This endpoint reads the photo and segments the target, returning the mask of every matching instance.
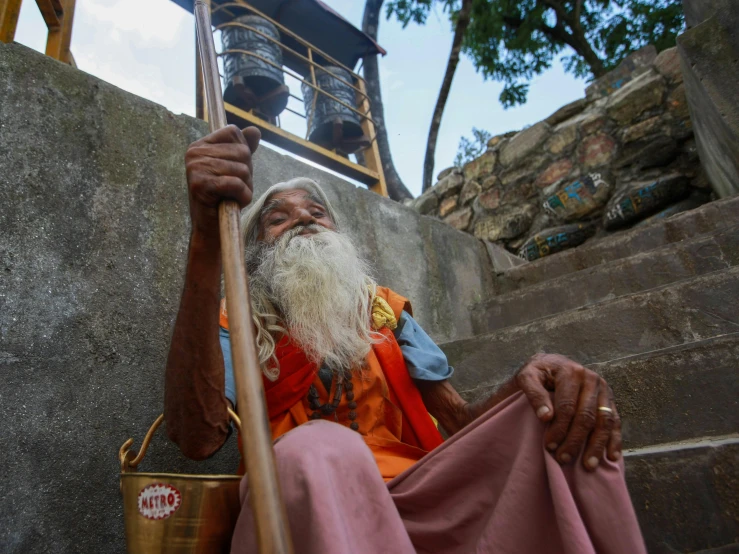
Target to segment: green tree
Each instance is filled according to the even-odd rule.
[[[487,131],[473,127],[472,130],[472,138],[461,137],[454,163],[456,167],[461,167],[482,155],[487,150],[487,143],[493,135]]]
[[[658,51],[675,45],[675,38],[684,26],[683,8],[677,0],[473,0],[469,26],[466,30],[462,48],[485,78],[505,83],[500,96],[501,104],[506,108],[526,102],[530,80],[550,67],[556,56],[561,55],[566,70],[579,77],[597,78],[613,68],[632,52],[648,44],[654,44]],[[395,0],[387,4],[387,17],[394,15],[405,25],[411,22],[423,24],[434,6],[440,6],[454,16],[461,5],[461,0]]]
[[[461,0],[461,6],[451,12],[451,18],[454,23],[454,34],[445,72],[435,106],[429,130],[423,170],[422,193],[432,186],[432,178],[435,162],[435,149],[442,117],[462,48],[465,33],[469,24],[473,0]],[[387,13],[389,18],[392,13],[396,13],[405,26],[413,19],[420,22],[418,17],[430,10],[433,0],[396,0],[388,5]],[[452,0],[443,0],[445,7],[451,10],[456,3]],[[414,3],[419,5],[414,7]],[[409,16],[405,14],[411,12]]]

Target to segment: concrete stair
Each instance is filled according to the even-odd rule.
[[[628,484],[650,553],[702,552],[709,553],[739,552],[739,416],[739,200],[739,196],[703,206],[699,209],[506,271],[495,281],[498,295],[474,307],[475,337],[441,345],[456,370],[453,382],[465,398],[473,400],[486,395],[511,376],[531,354],[541,351],[564,353],[603,375],[614,389],[622,419]]]
[[[646,543],[650,554],[673,554],[678,552],[709,553],[739,552],[739,525],[737,505],[739,490],[737,479],[739,461],[739,436],[735,435],[641,449],[625,453],[627,483]]]
[[[711,235],[703,235],[654,250],[640,253],[627,258],[618,259],[509,292],[491,299],[473,309],[473,327],[476,332],[488,332],[583,306],[587,306],[636,292],[648,290],[678,281],[739,265],[739,224]]]
[[[736,299],[739,295],[739,267],[732,267],[653,289],[623,296],[593,305],[567,311],[504,328],[488,334],[446,343],[442,346],[454,367],[460,366],[460,381],[466,385],[478,382],[479,374],[496,381],[509,376],[533,353],[543,351],[567,355],[585,364],[600,362],[689,343],[738,331]]]
[[[693,437],[720,436],[738,432],[739,426],[739,332],[600,363],[588,364],[590,368],[604,376],[614,390],[623,422],[624,447],[635,448],[670,442],[689,440]],[[463,396],[471,401],[488,395],[509,376],[499,373],[488,380],[482,376],[482,370],[471,371],[469,366],[462,363],[455,366],[455,385]],[[474,383],[474,373],[482,378]]]

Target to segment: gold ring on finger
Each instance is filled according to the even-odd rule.
[[[611,408],[604,406],[600,406],[599,408],[598,406],[598,411],[609,413],[613,413],[613,411]]]

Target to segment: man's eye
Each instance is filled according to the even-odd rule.
[[[273,219],[269,220],[268,225],[270,226],[279,225],[285,222],[285,219],[283,218],[275,218],[277,219]]]
[[[326,215],[322,212],[318,211],[312,213],[312,216],[318,218],[324,217]]]

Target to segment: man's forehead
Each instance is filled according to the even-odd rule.
[[[270,211],[284,207],[290,204],[302,202],[313,202],[325,207],[324,201],[316,194],[304,189],[297,188],[289,190],[277,192],[271,195],[264,204],[262,211],[262,216]]]

